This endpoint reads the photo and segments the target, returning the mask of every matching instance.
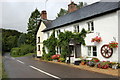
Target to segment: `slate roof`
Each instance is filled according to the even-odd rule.
[[[97,16],[99,16],[103,14],[112,12],[120,9],[120,1],[118,2],[97,2],[93,4],[87,6],[77,10],[75,12],[69,13],[56,19],[49,23],[49,25],[47,25],[47,28],[43,30],[43,32],[53,29],[61,27],[65,25],[75,23],[75,22],[83,20]]]

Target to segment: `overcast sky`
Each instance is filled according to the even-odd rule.
[[[45,5],[45,1],[47,0],[0,0],[0,27],[8,29],[13,29],[17,30],[21,32],[26,32],[27,28],[28,19],[29,19],[31,12],[33,12],[36,8],[41,12],[42,10],[46,10],[48,15],[48,19],[52,20],[56,18],[55,17],[58,15],[56,14],[60,11],[60,7],[61,8],[67,9],[68,6],[67,6],[70,2],[71,0],[52,0],[48,0],[46,4],[46,8]],[[72,0],[73,1],[78,4],[78,2],[82,2],[80,1],[84,2],[83,1],[88,3],[89,4],[94,3],[92,2],[100,1],[98,0]]]

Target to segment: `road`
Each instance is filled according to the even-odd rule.
[[[108,78],[110,78],[106,80],[109,80],[113,78],[117,78],[116,77],[108,75],[98,73],[82,70],[75,68],[70,67],[63,65],[53,63],[38,61],[33,60],[31,57],[20,57],[14,58],[8,55],[5,55],[3,59],[3,64],[4,62],[6,72],[8,75],[8,77],[12,79],[13,78],[17,80],[20,80],[17,78],[22,78],[21,80],[27,79],[28,78],[32,80],[34,80],[39,79],[37,80],[49,79],[53,80],[60,79],[64,79],[73,80],[77,79],[79,80],[84,78],[91,80],[89,79],[93,80],[93,77],[96,80],[96,78],[101,78],[102,80]],[[113,79],[115,80],[117,79]]]

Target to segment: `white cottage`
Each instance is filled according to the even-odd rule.
[[[93,4],[86,6],[80,9],[77,9],[76,5],[74,2],[70,2],[72,3],[68,5],[68,11],[69,13],[54,20],[53,21],[47,20],[47,15],[46,11],[42,11],[41,17],[42,19],[40,23],[39,28],[37,34],[37,56],[40,57],[41,57],[43,53],[42,54],[43,41],[47,39],[51,34],[54,28],[56,31],[56,36],[61,32],[67,31],[71,31],[74,32],[74,31],[78,32],[81,31],[84,27],[84,29],[89,31],[90,32],[85,39],[86,45],[87,46],[79,45],[78,46],[76,54],[75,52],[75,48],[73,45],[72,48],[73,55],[71,58],[71,63],[72,63],[81,56],[94,57],[96,57],[101,60],[107,61],[118,62],[118,48],[109,48],[108,45],[111,41],[115,41],[118,42],[118,28],[120,20],[120,2],[97,2]],[[96,37],[97,36],[102,38],[102,41],[99,43],[95,42],[91,42],[92,38]],[[61,52],[61,48],[57,48],[59,53]]]

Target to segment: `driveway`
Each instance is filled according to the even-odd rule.
[[[37,80],[35,79],[40,80],[49,79],[53,80],[53,79],[57,80],[55,79],[70,80],[119,80],[115,78],[118,78],[113,76],[98,73],[82,70],[75,68],[70,67],[63,65],[53,63],[38,61],[33,60],[31,57],[20,57],[14,58],[10,56],[8,54],[4,56],[3,60],[5,67],[5,69],[7,73],[9,78],[19,80],[19,79],[24,80],[28,79],[29,80]]]

